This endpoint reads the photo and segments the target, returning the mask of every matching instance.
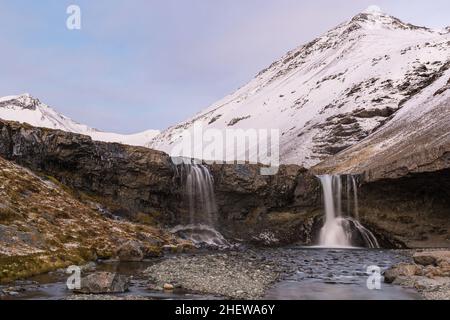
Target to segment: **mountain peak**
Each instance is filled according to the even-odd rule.
[[[372,5],[362,12],[362,13],[366,14],[379,15],[384,14],[382,10],[379,6],[373,5]]]
[[[18,107],[22,109],[29,109],[33,110],[40,104],[39,100],[33,97],[28,93],[23,93],[25,94],[7,96],[3,97],[0,98],[0,103],[5,104],[12,105]]]
[[[413,25],[409,23],[406,23],[401,20],[382,11],[380,7],[376,6],[369,6],[368,8],[355,16],[351,19],[350,24],[354,25],[355,24],[359,27],[370,30],[375,29],[405,30],[415,30],[430,31],[430,29],[423,27]]]

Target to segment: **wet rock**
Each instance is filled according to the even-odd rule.
[[[113,273],[105,272],[99,272],[97,273],[91,274],[81,279],[81,288],[73,291],[77,293],[88,294],[120,293],[122,293],[127,291],[130,283],[128,278],[126,276]]]
[[[140,243],[136,241],[128,241],[119,247],[116,253],[116,254],[120,261],[127,262],[139,262],[143,260],[144,256]]]
[[[385,271],[384,276],[385,282],[388,283],[393,283],[396,278],[406,276],[412,276],[416,275],[421,274],[422,271],[420,267],[416,265],[409,264],[403,263],[399,263],[401,264],[396,265]]]

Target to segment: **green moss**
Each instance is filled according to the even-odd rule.
[[[0,283],[7,283],[19,279],[21,279],[40,274],[49,272],[58,269],[67,267],[71,265],[81,265],[96,258],[96,252],[89,248],[82,247],[68,251],[64,250],[63,249],[54,253],[46,253],[23,256],[0,256]]]
[[[44,273],[71,265],[73,261],[69,260],[65,261],[56,256],[50,256],[43,254],[34,254],[36,255],[20,256],[15,256],[11,257],[5,256],[0,256],[0,283],[6,283],[14,280],[28,277],[39,274]]]

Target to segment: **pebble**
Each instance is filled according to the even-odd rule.
[[[174,290],[174,286],[172,284],[166,283],[165,283],[163,287],[163,289],[167,291],[171,291]]]

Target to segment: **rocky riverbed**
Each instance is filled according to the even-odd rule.
[[[177,288],[199,293],[216,295],[236,299],[255,299],[263,297],[267,289],[276,281],[280,278],[285,269],[274,259],[268,259],[263,255],[252,252],[231,252],[227,253],[206,254],[171,258],[150,267],[144,272],[149,277],[151,284],[155,289],[170,290]]]
[[[86,285],[81,295],[66,289],[67,276],[62,270],[0,287],[0,299],[57,299],[80,300],[135,300],[158,299],[256,299],[290,300],[367,299],[373,300],[450,299],[450,294],[448,290],[449,279],[447,260],[431,259],[426,252],[419,252],[412,250],[401,250],[331,249],[292,246],[281,248],[242,248],[238,250],[222,252],[201,252],[177,255],[135,262],[108,261],[83,269],[83,279],[103,278],[101,291],[98,286]],[[370,275],[366,269],[371,266],[378,266],[387,281],[380,284],[380,290],[372,290],[366,285]],[[127,284],[118,292],[110,291],[110,288],[118,288],[116,279],[121,279],[120,283]],[[90,288],[99,293],[90,292]]]

